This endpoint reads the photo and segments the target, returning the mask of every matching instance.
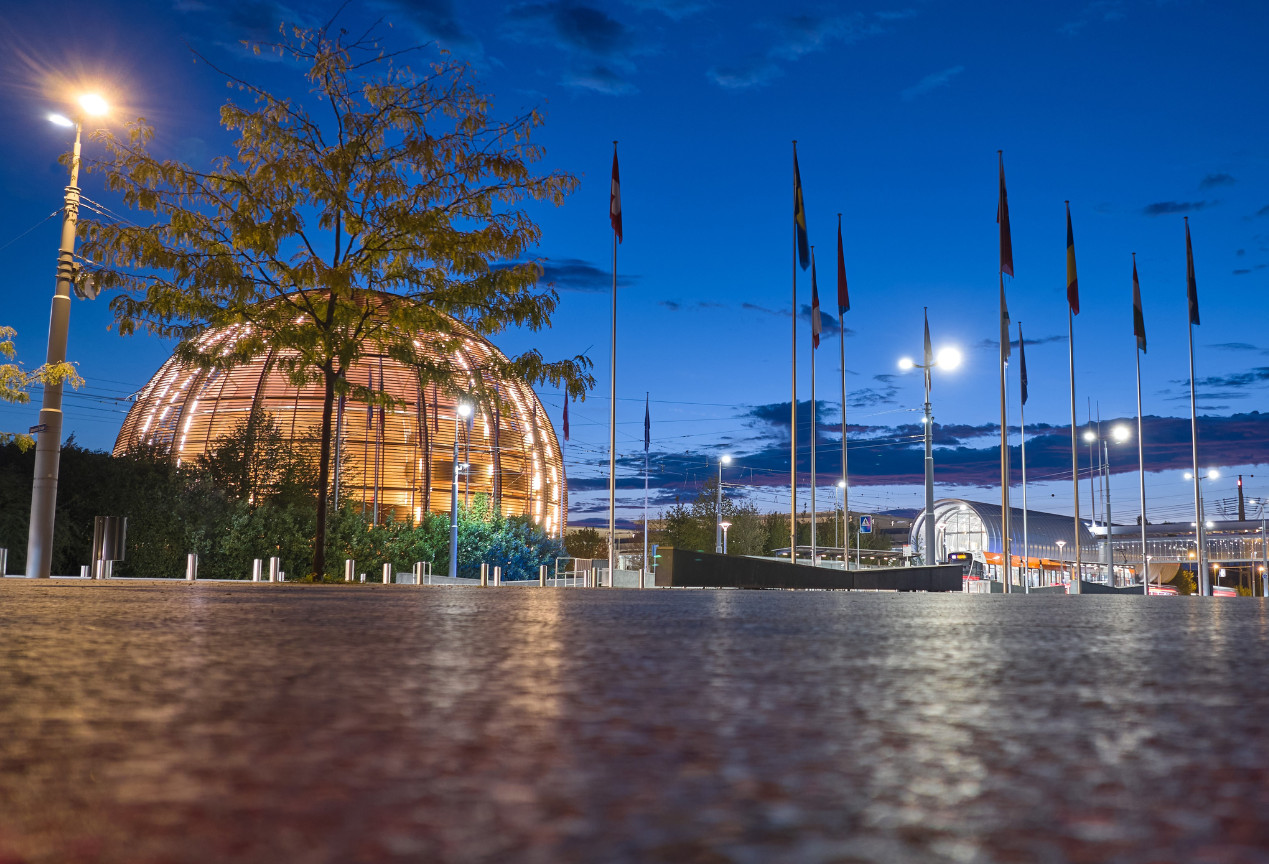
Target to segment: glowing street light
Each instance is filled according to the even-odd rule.
[[[62,407],[63,385],[60,381],[44,385],[38,426],[27,551],[27,577],[48,578],[50,574],[57,492],[59,475],[63,412]],[[79,110],[71,117],[52,113],[47,118],[57,126],[75,129],[75,135],[69,171],[69,183],[65,189],[62,226],[45,364],[55,367],[65,363],[69,328],[70,297],[77,269],[74,258],[80,191],[77,184],[81,155],[82,117],[103,115],[109,110],[105,100],[97,94],[84,94],[79,99]]]
[[[1194,482],[1198,490],[1199,520],[1192,524],[1195,529],[1196,550],[1201,553],[1197,560],[1201,562],[1206,552],[1206,541],[1204,529],[1214,527],[1210,521],[1205,519],[1203,514],[1205,509],[1203,499],[1201,482],[1205,480],[1214,480],[1220,477],[1219,471],[1214,468],[1209,468],[1198,476],[1196,481],[1195,474],[1190,471],[1184,472],[1183,476],[1186,481]],[[1200,565],[1196,567],[1199,593],[1200,596],[1210,596],[1210,586],[1206,569]]]
[[[730,463],[732,457],[728,454],[723,454],[718,460],[718,481],[716,493],[716,553],[721,554],[725,551],[725,529],[722,521],[721,510],[721,504],[722,476],[723,466]]]
[[[473,409],[471,404],[461,400],[456,406],[452,468],[451,501],[451,515],[448,576],[452,579],[457,578],[458,538],[458,494],[460,465],[459,460],[459,432],[460,422],[465,421],[472,415]]]
[[[727,554],[727,533],[732,523],[728,521],[723,521],[719,523],[722,531],[723,542],[722,545],[722,554]]]
[[[933,493],[932,418],[930,395],[931,383],[931,371],[935,366],[950,370],[958,367],[963,359],[960,351],[952,347],[944,347],[935,354],[930,344],[927,307],[925,315],[925,363],[919,364],[909,357],[902,357],[898,363],[900,370],[923,369],[924,389],[924,412],[923,416],[925,452],[925,561],[927,565],[936,563],[935,552],[934,498]]]

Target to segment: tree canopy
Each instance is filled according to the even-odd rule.
[[[313,573],[324,570],[326,502],[330,481],[332,407],[338,393],[369,403],[391,401],[343,375],[364,352],[381,352],[417,369],[422,382],[484,402],[498,398],[455,359],[459,322],[488,337],[515,326],[535,330],[549,326],[558,295],[540,282],[541,266],[531,258],[541,233],[525,207],[534,200],[559,205],[579,181],[565,171],[534,173],[544,151],[531,138],[544,119],[537,110],[506,120],[494,119],[492,97],[479,91],[470,68],[439,52],[421,73],[403,62],[419,48],[388,52],[370,35],[351,38],[333,29],[282,29],[277,43],[253,47],[276,53],[303,73],[307,96],[282,96],[219,69],[246,102],[228,101],[220,110],[221,125],[237,135],[232,152],[205,169],[162,158],[151,152],[156,130],[142,118],[129,125],[127,136],[96,133],[108,156],[89,168],[105,174],[106,185],[147,218],[147,224],[85,221],[83,255],[102,268],[98,276],[122,333],[145,330],[180,340],[177,356],[208,368],[231,368],[271,348],[295,384],[320,383],[325,395],[319,448],[318,511]],[[586,357],[549,361],[531,349],[515,357],[488,360],[496,375],[558,385],[574,398],[594,384]],[[436,350],[424,350],[413,336],[421,331],[440,335]],[[210,328],[233,327],[229,340],[201,338]]]
[[[0,400],[11,403],[27,404],[30,398],[29,391],[36,384],[68,383],[76,389],[84,383],[72,363],[45,364],[29,372],[20,363],[0,362]],[[0,326],[0,359],[13,361],[17,355],[13,340],[17,333],[12,327]],[[0,446],[13,441],[24,452],[34,445],[34,439],[23,433],[11,433],[0,430]]]

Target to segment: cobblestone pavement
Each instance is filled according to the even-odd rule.
[[[0,862],[604,862],[1125,862],[1269,862],[1269,604],[1253,599],[852,594],[815,592],[520,590],[433,587],[33,582],[0,580]]]

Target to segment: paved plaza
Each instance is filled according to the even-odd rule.
[[[941,595],[766,591],[533,589],[31,581],[0,579],[0,862],[34,864],[173,862],[769,862],[1269,862],[1269,605],[1258,599]]]

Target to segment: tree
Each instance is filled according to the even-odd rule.
[[[565,544],[568,555],[575,558],[590,559],[606,559],[608,555],[608,545],[607,538],[594,528],[586,527],[570,533],[565,537]]]
[[[18,363],[0,363],[0,400],[11,403],[25,404],[29,402],[29,389],[36,384],[70,383],[75,390],[84,383],[72,364],[64,363],[51,365],[45,364],[29,373]],[[0,358],[12,361],[17,354],[13,341],[17,332],[9,326],[0,326]],[[34,440],[27,434],[4,432],[0,429],[0,446],[12,441],[24,452],[34,445]]]
[[[274,416],[254,405],[249,414],[226,435],[216,439],[198,461],[198,469],[206,474],[212,484],[225,492],[230,498],[243,501],[253,507],[267,500],[295,503],[301,498],[312,499],[317,487],[316,464],[312,447],[303,442],[291,442],[284,435]]]
[[[506,122],[493,120],[491,97],[477,91],[470,69],[441,53],[421,75],[400,63],[411,50],[387,53],[369,36],[349,41],[332,23],[321,30],[283,29],[276,44],[252,46],[276,53],[305,72],[308,97],[281,97],[218,69],[250,101],[246,106],[230,101],[221,109],[221,125],[237,134],[233,155],[217,159],[209,171],[161,159],[149,152],[155,131],[143,118],[130,125],[127,138],[97,133],[109,157],[93,166],[130,207],[153,215],[149,225],[85,222],[83,254],[103,267],[98,283],[117,292],[111,303],[121,334],[143,329],[180,340],[176,356],[205,368],[231,368],[271,348],[294,384],[314,383],[323,388],[312,570],[318,578],[324,573],[333,412],[337,394],[382,405],[392,398],[349,381],[344,373],[367,352],[380,352],[417,369],[421,381],[484,403],[498,398],[452,358],[469,330],[487,337],[510,327],[547,328],[558,299],[552,288],[537,285],[542,267],[526,258],[541,236],[523,205],[530,200],[560,204],[579,182],[566,172],[533,173],[544,152],[530,138],[544,120],[536,110]],[[586,357],[550,362],[532,349],[511,359],[490,359],[488,372],[562,386],[570,397],[581,397],[593,383]],[[204,338],[209,328],[233,327],[231,340]],[[437,333],[433,352],[415,343],[418,332]]]

